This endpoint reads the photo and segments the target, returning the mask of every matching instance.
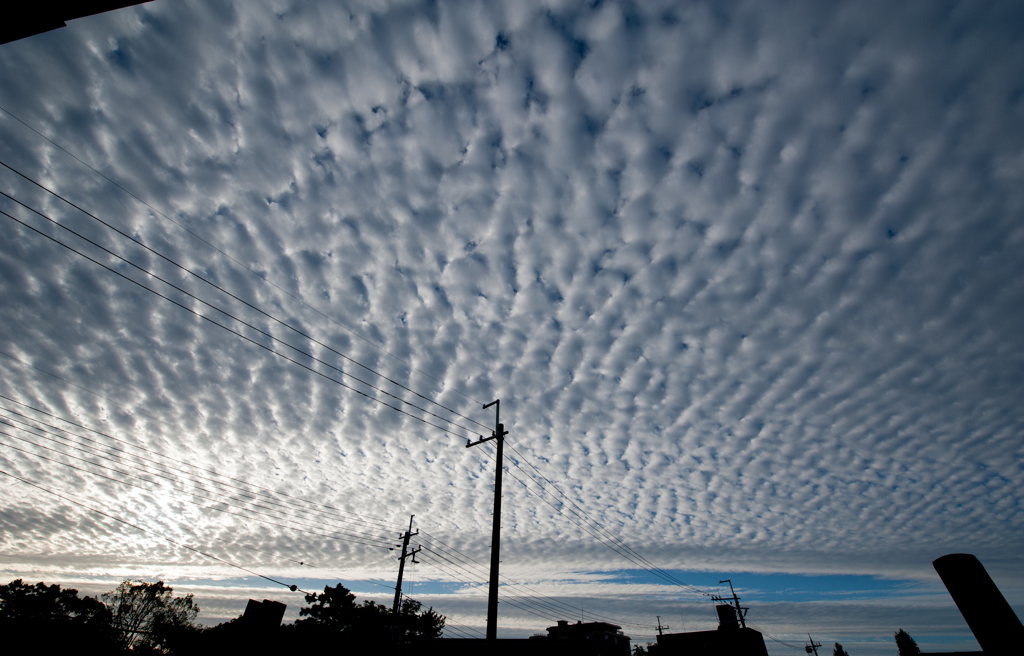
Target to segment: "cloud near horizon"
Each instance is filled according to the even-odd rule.
[[[513,448],[509,473],[539,489],[532,464],[601,526],[667,570],[862,574],[924,581],[939,554],[969,550],[1022,590],[1024,310],[1024,139],[1023,12],[1011,3],[482,3],[170,2],[159,0],[0,47],[0,159],[137,239],[124,240],[9,171],[0,172],[4,192],[265,332],[419,406],[422,400],[338,357],[327,346],[488,427],[494,418],[479,405],[498,397]],[[379,520],[392,538],[415,513],[418,527],[483,562],[490,542],[491,447],[464,448],[466,430],[438,431],[259,348],[287,349],[248,327],[243,341],[0,216],[1,394],[210,470]],[[197,505],[182,489],[106,480],[40,458],[77,462],[25,443],[28,433],[4,429],[3,469],[235,562],[288,569],[283,557],[345,571],[385,571],[392,565],[380,548],[322,538],[322,517],[306,517],[308,532],[272,527]],[[1,482],[4,567],[82,574],[118,568],[207,566],[205,559],[17,483]],[[521,579],[633,567],[553,509],[562,498],[506,478],[502,544],[505,571]],[[229,320],[2,198],[1,209],[213,320]],[[164,262],[138,244],[149,246],[323,343],[312,343]],[[147,203],[140,203],[17,122],[17,116]],[[294,352],[296,360],[384,402],[398,402]]]

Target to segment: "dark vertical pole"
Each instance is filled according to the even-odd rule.
[[[501,511],[504,431],[503,426],[499,421],[500,415],[500,399],[493,402],[496,407],[496,466],[494,496],[494,505],[492,527],[492,538],[488,606],[486,637],[488,641],[496,641],[499,578]]]
[[[738,597],[736,594],[730,579],[720,580],[718,584],[729,583],[732,596],[737,615],[737,619],[739,620],[741,628],[746,628],[745,621],[745,614],[744,609],[740,606]]]
[[[496,406],[496,427],[494,433],[488,438],[481,437],[478,441],[474,442],[467,441],[467,448],[492,440],[496,440],[496,463],[492,533],[491,556],[486,637],[488,641],[496,641],[500,551],[500,529],[503,459],[503,443],[506,433],[500,421],[500,400],[496,400],[483,406],[484,410],[492,406]]]
[[[410,524],[409,528],[405,533],[403,537],[402,550],[400,558],[400,563],[396,587],[396,592],[393,605],[393,617],[397,626],[397,620],[400,607],[400,603],[405,560],[407,556],[407,552],[410,540],[412,536],[411,532],[414,515],[410,516]]]
[[[405,560],[411,556],[416,564],[415,556],[422,549],[419,547],[411,552],[407,551],[411,537],[418,535],[418,530],[413,534],[412,527],[414,515],[411,515],[409,528],[403,536],[402,551],[400,558],[400,563],[396,587],[396,592],[393,605],[392,626],[392,639],[398,641],[400,630],[400,619],[399,615],[401,607],[402,586]]]

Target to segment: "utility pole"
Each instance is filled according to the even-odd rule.
[[[399,629],[399,615],[401,604],[402,588],[405,560],[411,556],[413,563],[419,563],[415,559],[415,555],[421,551],[421,547],[418,547],[409,553],[408,548],[411,537],[418,535],[419,531],[412,533],[412,527],[414,515],[410,515],[410,521],[409,528],[402,537],[403,541],[401,546],[402,550],[396,587],[396,592],[393,607],[393,637],[397,640]]]
[[[727,579],[719,581],[719,584],[725,583],[729,583],[733,601],[736,609],[738,618],[742,628],[746,628],[745,621],[745,615],[749,608],[741,608],[738,597],[735,592],[732,585],[731,580]]]
[[[660,616],[656,616],[658,620],[658,624],[657,629],[658,629],[659,635],[663,635],[663,631],[664,629],[668,629],[671,627],[667,625],[663,626],[662,627],[660,620]]]
[[[500,399],[482,406],[486,409],[492,406],[496,406],[496,427],[492,435],[486,438],[482,437],[474,443],[467,440],[467,448],[492,440],[496,440],[496,463],[492,533],[490,574],[487,618],[486,639],[493,643],[496,639],[499,574],[499,561],[501,500],[502,480],[503,452],[504,435],[508,435],[500,421]]]
[[[813,652],[815,656],[818,656],[817,648],[822,646],[821,643],[815,643],[811,637],[808,632],[808,636],[810,643],[809,645],[805,646],[805,653],[810,654]]]

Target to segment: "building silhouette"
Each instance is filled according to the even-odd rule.
[[[736,609],[732,605],[724,603],[716,606],[720,626],[715,630],[680,633],[665,633],[657,636],[658,656],[721,656],[725,654],[732,656],[769,656],[761,633],[753,629],[741,625]]]

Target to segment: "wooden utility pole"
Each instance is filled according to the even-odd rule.
[[[399,627],[399,615],[401,608],[402,584],[404,571],[405,559],[411,556],[414,564],[419,562],[415,560],[415,555],[421,551],[421,547],[418,547],[409,553],[408,548],[411,537],[418,535],[418,530],[413,534],[412,527],[414,515],[410,515],[410,521],[409,528],[402,537],[403,541],[401,546],[402,550],[396,587],[396,592],[394,600],[392,622],[393,620],[393,633],[394,639],[398,639]]]
[[[661,625],[660,616],[656,616],[658,620],[658,624],[657,629],[659,633],[659,635],[663,635],[663,630],[671,628],[667,625]]]
[[[808,636],[810,643],[808,646],[805,646],[805,653],[810,654],[813,652],[815,656],[818,656],[818,652],[817,649],[823,645],[820,643],[816,643],[811,637],[808,632]]]
[[[725,583],[729,583],[733,601],[741,627],[746,629],[745,620],[745,615],[748,608],[740,608],[739,599],[734,590],[731,580],[727,579],[719,581],[719,584]]]
[[[492,529],[491,558],[487,618],[486,639],[492,642],[496,640],[499,575],[499,561],[501,498],[503,462],[503,447],[504,437],[507,433],[500,422],[500,399],[482,406],[486,409],[492,406],[496,406],[496,427],[491,437],[481,438],[475,442],[467,441],[467,448],[492,440],[496,440],[496,465],[494,495],[494,505]]]

